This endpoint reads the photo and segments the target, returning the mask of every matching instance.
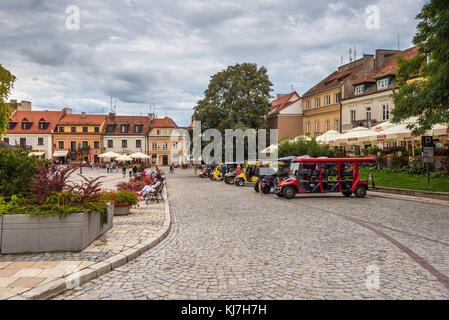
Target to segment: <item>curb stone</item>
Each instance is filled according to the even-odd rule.
[[[155,233],[152,237],[137,245],[105,260],[94,264],[85,269],[82,270],[78,273],[79,285],[81,285],[105,274],[133,260],[156,245],[168,236],[172,222],[170,211],[167,188],[167,184],[163,190],[165,205],[165,216],[162,228]],[[73,274],[67,276],[47,283],[10,298],[7,300],[43,300],[50,299],[68,290],[66,283]]]

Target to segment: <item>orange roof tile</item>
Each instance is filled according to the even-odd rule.
[[[271,103],[270,111],[268,115],[273,115],[278,114],[278,113],[286,108],[296,102],[301,98],[299,94],[298,95],[296,91],[291,92],[291,93],[283,95],[277,99],[273,100]],[[295,94],[298,98],[291,101],[289,101]]]
[[[177,126],[175,122],[170,118],[169,117],[166,117],[162,118],[157,118],[151,121],[150,126],[152,128],[177,128]]]
[[[11,116],[10,122],[16,123],[15,129],[8,129],[6,134],[33,134],[37,133],[46,134],[50,134],[52,130],[56,127],[57,122],[60,120],[64,113],[63,111],[17,111]],[[31,123],[30,129],[22,129],[21,122],[27,122]],[[39,129],[39,122],[48,123],[48,127],[44,130]]]
[[[68,114],[62,118],[58,123],[58,125],[95,125],[100,126],[106,118],[106,115],[90,115],[86,114],[84,118],[82,114]]]
[[[150,119],[146,116],[119,116],[110,114],[107,117],[105,125],[102,131],[107,134],[127,134],[129,135],[136,134],[134,131],[134,127],[130,128],[129,133],[121,133],[120,125],[125,124],[131,126],[138,125],[142,125],[142,130],[141,134],[145,134],[148,132],[149,128]],[[115,125],[113,132],[106,132],[107,125]]]

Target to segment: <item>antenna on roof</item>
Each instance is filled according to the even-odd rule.
[[[294,90],[295,92],[293,84],[291,84],[291,89],[292,93]]]
[[[397,46],[399,52],[400,49],[400,35],[398,35],[397,38]]]
[[[117,106],[117,100],[115,96],[114,112],[114,114],[116,114]]]
[[[343,65],[343,56],[341,56],[341,65]]]
[[[349,48],[349,62],[352,62],[352,48]]]
[[[112,101],[112,95],[110,98],[110,112],[112,113],[113,112]]]
[[[355,58],[357,57],[356,48],[354,45],[354,61],[358,59]]]

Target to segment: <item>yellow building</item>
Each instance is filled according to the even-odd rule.
[[[316,137],[330,130],[341,131],[341,101],[347,91],[352,89],[352,81],[354,81],[366,70],[371,70],[374,66],[374,55],[364,55],[364,57],[351,63],[342,66],[336,71],[317,84],[303,95],[304,121],[303,127],[305,134],[310,137]]]
[[[150,125],[150,131],[148,137],[148,153],[150,157],[150,164],[158,166],[168,166],[172,164],[183,164],[180,156],[182,151],[182,138],[180,137],[175,141],[171,141],[171,136],[178,127],[172,119],[168,117],[158,119],[152,119]],[[180,163],[176,163],[175,159],[173,159],[173,153],[176,153],[180,159]]]

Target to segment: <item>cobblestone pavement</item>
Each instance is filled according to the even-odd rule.
[[[143,203],[137,208],[131,209],[128,216],[114,216],[114,227],[93,242],[81,252],[62,252],[27,254],[16,254],[0,255],[0,299],[6,299],[59,278],[84,269],[96,262],[101,262],[146,240],[156,233],[162,226],[165,218],[164,201],[158,203]],[[83,174],[87,177],[105,176],[101,179],[103,189],[115,189],[115,185],[120,181],[129,179],[129,176],[124,179],[121,173],[107,174],[103,171],[97,170],[84,169]],[[77,172],[71,177],[74,182],[81,179]]]
[[[132,262],[81,286],[78,290],[69,291],[55,299],[449,299],[449,293],[449,210],[447,205],[437,205],[369,196],[364,199],[346,198],[338,194],[328,195],[299,196],[293,200],[281,199],[274,195],[258,196],[252,188],[231,186],[193,176],[192,171],[177,170],[176,174],[168,177],[173,226],[169,236],[158,245]]]

